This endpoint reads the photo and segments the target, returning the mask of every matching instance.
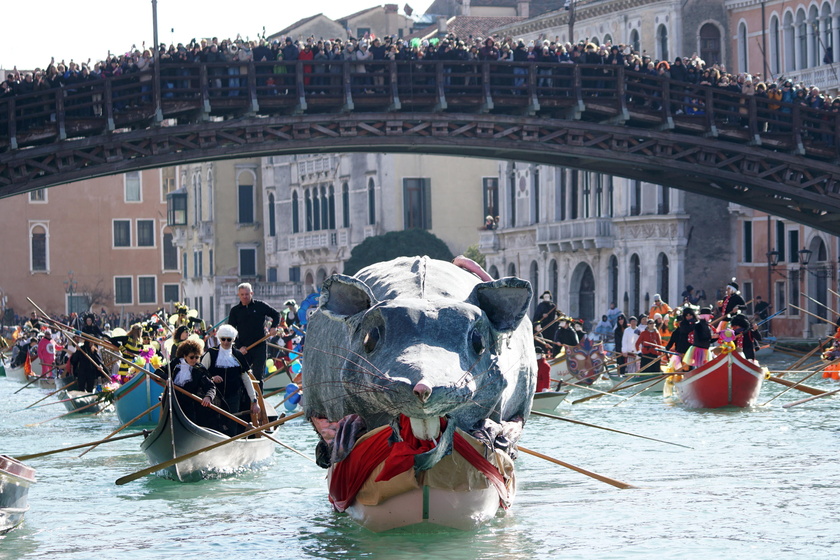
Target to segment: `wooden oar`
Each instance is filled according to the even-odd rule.
[[[799,382],[795,382],[773,376],[770,376],[766,379],[785,386],[790,389],[794,389],[813,395],[821,395],[828,392],[817,388],[799,384],[803,381],[809,378],[817,372],[813,372]]]
[[[118,485],[122,485],[167,468],[205,452],[212,450],[232,442],[258,433],[263,436],[268,436],[263,431],[269,428],[280,425],[303,415],[302,411],[295,414],[278,419],[263,426],[254,428],[242,433],[219,442],[194,451],[136,472],[120,478],[114,482]]]
[[[39,457],[82,448],[103,443],[111,442],[136,437],[140,435],[147,435],[151,433],[147,430],[143,430],[143,431],[102,440],[72,446],[34,454],[17,456],[15,460],[23,461]]]
[[[47,420],[35,423],[30,424],[26,424],[25,427],[34,427],[68,415],[77,413],[87,409],[97,404],[101,403],[103,399],[99,397],[91,403],[74,410],[58,416],[51,418]]]
[[[102,440],[80,454],[77,458],[80,458],[87,453],[92,450],[101,443],[107,442],[109,440],[115,435],[127,427],[131,425],[147,414],[148,414],[157,408],[161,407],[161,402],[158,402],[128,422],[124,424],[117,429],[112,432]]]
[[[548,461],[580,473],[620,489],[633,489],[637,487],[621,481],[604,476],[570,464],[518,445],[518,449],[523,452],[528,454]]]
[[[26,299],[37,309],[46,320],[63,330],[66,336],[70,331],[70,337],[75,336],[79,336],[86,339],[106,347],[110,347],[118,351],[118,347],[109,342],[103,340],[86,333],[76,330],[53,319],[28,297]]]
[[[80,396],[72,397],[67,398],[31,407],[32,408],[39,408],[67,402],[88,398],[91,395],[85,394]],[[19,411],[26,410],[27,409],[22,409]]]
[[[833,395],[840,392],[840,388],[832,391],[830,391],[822,394],[809,397],[796,401],[782,405],[782,408],[789,408],[801,404],[823,397]]]
[[[69,387],[75,384],[77,380],[73,381],[64,386],[49,393],[45,396],[24,408],[23,410],[30,408],[46,399],[51,396],[61,391],[65,390]]]
[[[804,355],[796,362],[788,368],[794,370],[798,368],[809,358],[822,349],[825,341],[821,341],[817,346],[810,351]]]
[[[809,392],[812,394],[817,394],[800,388],[801,387],[818,391],[821,390],[814,388],[808,387],[801,384],[808,379],[813,376],[820,372],[820,370],[816,370],[795,383],[793,383],[787,388],[764,403],[762,406],[764,406],[768,404],[777,398],[781,396],[792,389],[803,390],[803,392]],[[831,364],[827,364],[826,367],[835,363],[840,362],[840,360],[834,360]],[[823,393],[826,391],[821,391]]]
[[[610,395],[610,393],[602,391],[583,385],[576,384],[572,383],[563,382],[555,379],[551,379],[552,382],[562,383],[562,386],[567,387],[579,388],[599,394],[599,396]],[[616,394],[612,396],[617,396]]]
[[[605,393],[611,394],[615,392],[620,389],[627,389],[643,384],[649,383],[650,379],[646,379],[634,382],[620,388],[621,383],[608,391]],[[572,404],[576,404],[592,399],[601,398],[599,397],[603,395],[592,395],[587,397],[573,401]],[[622,383],[623,383],[629,380],[633,377],[638,377],[638,374],[628,374],[625,379]]]
[[[663,379],[671,375],[672,374],[664,374],[659,376],[658,376],[651,380],[645,380],[650,382],[642,388],[642,389],[619,402],[612,406],[615,407],[625,402],[642,393]]]
[[[637,434],[623,431],[612,428],[592,424],[577,420],[542,412],[532,410],[531,414],[568,422],[589,427],[595,428],[649,440],[676,446],[692,449],[691,447],[684,445]]]
[[[832,321],[814,314],[808,311],[793,304],[788,304],[792,307],[810,316],[832,325],[836,324]]]
[[[838,312],[829,307],[825,304],[819,301],[804,293],[801,293],[801,295],[820,306],[831,312],[834,316],[840,315]]]

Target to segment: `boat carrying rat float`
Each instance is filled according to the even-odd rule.
[[[476,528],[513,502],[516,487],[513,464],[517,444],[530,409],[536,381],[536,362],[530,321],[525,317],[533,293],[529,282],[514,277],[493,281],[475,263],[459,257],[454,264],[425,257],[401,258],[367,267],[354,276],[334,275],[323,284],[319,310],[311,317],[304,352],[304,410],[321,437],[316,450],[319,465],[328,469],[329,497],[335,508],[375,532],[422,524],[467,530]]]

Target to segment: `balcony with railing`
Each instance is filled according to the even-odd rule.
[[[499,242],[499,238],[495,230],[487,230],[482,228],[479,233],[479,251],[483,254],[493,254],[499,251],[500,246]]]
[[[252,286],[255,298],[263,300],[293,298],[300,299],[303,295],[303,284],[292,282],[252,282]],[[221,297],[232,297],[237,295],[237,283],[223,283],[220,287]]]
[[[537,244],[541,251],[556,252],[562,252],[592,249],[613,248],[614,240],[612,233],[612,218],[604,217],[572,220],[542,224],[538,224],[536,232]]]
[[[288,249],[291,251],[308,251],[323,252],[334,251],[341,247],[348,247],[349,243],[349,229],[326,230],[293,234],[288,237]]]

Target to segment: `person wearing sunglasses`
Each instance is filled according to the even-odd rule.
[[[233,347],[233,343],[238,335],[237,329],[228,324],[223,324],[218,330],[219,347],[209,348],[201,359],[201,365],[207,370],[211,380],[221,395],[228,411],[235,413],[250,409],[252,414],[259,415],[261,410],[255,390],[248,374],[248,362],[243,354]],[[231,436],[243,432],[242,425],[232,422],[224,422],[222,426],[223,430]]]
[[[171,363],[171,372],[174,384],[201,398],[201,404],[179,392],[176,392],[178,402],[185,414],[196,424],[209,428],[221,431],[221,416],[209,408],[211,404],[219,404],[216,387],[210,378],[206,369],[201,365],[200,360],[203,350],[203,344],[200,340],[188,339],[177,345],[176,356],[176,362]]]

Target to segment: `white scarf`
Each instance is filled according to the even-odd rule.
[[[186,362],[182,357],[181,360],[177,366],[177,373],[174,382],[177,385],[183,387],[192,379],[192,375],[191,371],[192,369]]]
[[[218,356],[216,362],[216,367],[238,367],[240,364],[232,354],[232,348],[226,350],[220,346]]]

